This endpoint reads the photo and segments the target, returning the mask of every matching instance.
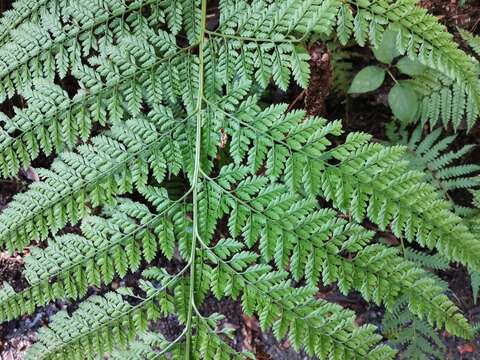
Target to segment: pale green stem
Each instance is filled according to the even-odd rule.
[[[199,37],[199,82],[196,109],[197,113],[196,128],[195,156],[194,171],[192,182],[193,194],[193,220],[192,239],[190,259],[190,270],[189,299],[186,325],[187,333],[186,331],[185,359],[188,360],[191,358],[192,320],[194,304],[194,298],[195,278],[196,242],[199,237],[198,228],[198,186],[200,170],[201,139],[202,121],[202,111],[204,84],[204,45],[206,26],[207,0],[202,0],[201,7],[201,31]]]
[[[221,37],[227,39],[232,39],[242,41],[262,42],[271,43],[298,43],[302,41],[299,39],[272,39],[264,38],[246,37],[228,34],[219,33],[214,31],[205,30],[205,33],[209,35]]]

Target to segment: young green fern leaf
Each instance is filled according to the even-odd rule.
[[[477,36],[473,34],[468,31],[458,28],[459,32],[462,37],[469,46],[473,49],[477,56],[480,56],[480,37]]]
[[[343,94],[346,94],[354,76],[353,71],[353,64],[355,53],[353,49],[345,49],[341,47],[337,42],[331,42],[326,45],[328,45],[328,49],[331,55],[331,60],[333,72],[333,85],[335,90]]]
[[[411,314],[406,303],[403,299],[399,299],[395,305],[391,312],[387,312],[383,320],[382,324],[384,328],[383,332],[387,338],[389,338],[390,343],[401,350],[399,357],[401,359],[417,360],[438,359],[444,359],[446,348],[441,338],[429,324]]]
[[[383,328],[383,334],[389,339],[389,343],[400,351],[398,355],[400,359],[417,359],[421,360],[434,359],[444,359],[446,348],[442,340],[438,331],[428,322],[414,314],[409,305],[408,298],[403,296],[398,298],[392,307],[387,309],[382,322]],[[419,266],[431,270],[443,270],[448,269],[449,265],[447,261],[436,253],[432,255],[407,247],[403,251],[404,257]],[[429,270],[422,275],[432,280],[439,288],[448,289],[448,283],[442,280]]]
[[[469,209],[470,211],[466,214],[464,216],[465,221],[471,232],[477,236],[480,236],[480,191],[477,189],[471,191],[473,198],[472,204],[474,207],[474,209]],[[473,300],[475,304],[477,303],[480,290],[480,272],[470,268],[469,267],[470,283],[472,291]]]
[[[81,300],[73,314],[59,312],[40,335],[28,356],[33,359],[93,358],[107,353],[116,356],[131,343],[132,357],[203,359],[246,357],[230,346],[228,329],[219,329],[220,315],[203,316],[201,305],[207,296],[239,298],[244,313],[257,316],[262,330],[272,329],[278,339],[287,338],[294,348],[321,359],[393,359],[395,351],[383,344],[373,325],[356,326],[354,313],[316,297],[318,283],[336,283],[344,295],[356,289],[366,299],[391,309],[399,298],[405,297],[411,313],[457,336],[472,337],[472,328],[440,286],[417,265],[400,257],[396,249],[374,242],[375,233],[360,226],[367,217],[377,227],[436,251],[446,258],[480,270],[480,243],[434,187],[424,183],[424,173],[410,170],[403,146],[387,147],[371,142],[369,134],[351,133],[342,141],[342,122],[307,116],[304,110],[287,112],[287,104],[265,105],[258,99],[270,81],[285,90],[292,80],[307,87],[310,71],[304,42],[312,35],[328,36],[338,27],[342,43],[353,35],[363,45],[367,36],[375,46],[388,24],[399,29],[402,50],[465,86],[464,94],[476,100],[469,58],[449,42],[451,38],[435,20],[414,6],[414,1],[351,1],[221,1],[219,26],[207,25],[207,1],[107,1],[91,5],[89,1],[60,2],[58,9],[18,26],[19,31],[49,25],[48,34],[38,29],[38,42],[3,70],[5,98],[21,92],[28,107],[15,110],[14,117],[3,117],[0,144],[0,166],[3,177],[13,176],[42,153],[59,153],[49,169],[38,170],[42,179],[14,198],[0,214],[0,245],[11,251],[24,249],[35,240],[45,242],[26,257],[24,274],[30,286],[16,293],[8,284],[0,290],[0,314],[3,321],[15,318],[57,299]],[[182,327],[174,340],[141,338],[151,321],[174,316]],[[142,270],[142,275],[136,286],[83,299],[92,285],[98,287]],[[80,90],[73,96],[52,81],[57,74],[61,78],[68,73],[78,81]],[[181,177],[187,188],[178,196],[168,188],[168,180]],[[67,225],[81,222],[82,234],[58,233]],[[25,39],[11,36],[3,49],[17,49]],[[147,265],[158,259],[175,266],[173,271]],[[432,27],[435,37],[417,31],[421,26]],[[320,199],[329,201],[332,208],[321,208]],[[354,18],[349,5],[359,5]],[[94,121],[106,128],[92,130]],[[409,13],[415,26],[403,17]],[[138,202],[124,198],[133,194]],[[31,13],[49,6],[47,2]]]
[[[432,128],[441,123],[446,128],[451,124],[455,130],[466,128],[470,128],[474,125],[478,115],[477,111],[471,97],[465,96],[465,92],[462,85],[453,81],[438,71],[428,68],[422,70],[411,79],[405,81],[415,89],[422,99],[419,113],[421,125],[429,124]]]
[[[406,129],[401,127],[398,130],[394,124],[387,129],[390,139],[396,144],[407,145],[409,150],[407,156],[412,168],[424,171],[427,175],[426,180],[444,193],[446,197],[449,197],[449,191],[461,189],[471,189],[480,185],[480,178],[477,176],[480,171],[480,166],[473,164],[464,164],[454,165],[453,163],[457,161],[474,149],[476,145],[466,145],[456,151],[448,151],[449,146],[454,142],[457,137],[456,135],[441,138],[442,132],[442,128],[437,128],[423,138],[423,129],[420,125],[410,135]]]

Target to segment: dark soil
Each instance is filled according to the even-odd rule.
[[[324,44],[316,43],[310,48],[310,59],[311,74],[309,86],[305,92],[305,109],[307,110],[307,114],[313,116],[326,116],[327,112],[326,101],[331,92],[333,80],[333,71],[331,61],[331,56],[327,48]]]
[[[439,17],[444,24],[449,27],[450,30],[455,30],[456,27],[460,27],[473,32],[478,31],[478,26],[480,22],[480,8],[478,0],[472,0],[468,1],[461,7],[458,0],[421,0],[420,2],[423,7],[429,10],[429,12]]]

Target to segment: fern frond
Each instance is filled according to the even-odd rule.
[[[261,327],[264,330],[272,326],[274,334],[278,339],[283,339],[286,335],[295,349],[303,347],[310,356],[316,355],[320,358],[327,358],[337,351],[341,352],[346,358],[357,359],[381,359],[392,358],[394,354],[390,349],[382,346],[372,347],[377,337],[370,326],[353,329],[354,318],[352,313],[336,305],[319,300],[308,300],[315,290],[309,287],[292,289],[286,280],[286,272],[272,272],[268,265],[259,265],[251,266],[252,257],[246,261],[242,261],[240,255],[228,262],[214,255],[218,265],[212,269],[212,292],[219,298],[230,295],[236,297],[234,284],[239,282],[243,285],[242,306],[246,314],[258,313]],[[339,333],[344,335],[336,337]]]
[[[230,234],[235,237],[242,235],[247,246],[252,247],[258,242],[263,261],[267,263],[273,260],[279,269],[286,269],[290,258],[290,267],[293,276],[298,282],[304,275],[311,286],[315,286],[321,277],[323,283],[328,284],[336,282],[343,293],[348,294],[353,288],[361,292],[365,299],[392,306],[399,293],[407,294],[412,311],[420,316],[426,316],[430,323],[443,324],[452,332],[471,337],[471,329],[454,305],[443,295],[444,287],[439,287],[416,267],[397,256],[396,250],[376,245],[367,245],[374,234],[358,226],[336,218],[334,211],[315,211],[316,203],[310,199],[301,199],[296,196],[285,196],[283,188],[268,186],[260,190],[263,184],[256,178],[248,178],[239,182],[237,188],[232,189],[232,185],[228,183],[229,191],[221,187],[211,180],[214,187],[219,187],[223,192],[223,201],[231,207],[228,223]],[[349,260],[340,255],[345,251],[354,257]],[[431,304],[423,306],[431,299],[435,299]],[[258,196],[251,197],[258,191]],[[225,208],[217,203],[218,208]],[[252,187],[253,182],[259,184]],[[419,293],[414,289],[422,289]],[[445,318],[445,313],[451,314]],[[279,191],[277,196],[275,190]]]
[[[83,65],[74,72],[82,88],[71,100],[59,86],[43,81],[33,81],[33,90],[25,91],[24,95],[29,106],[25,109],[17,109],[14,118],[2,117],[5,124],[4,130],[0,134],[0,175],[7,177],[16,176],[20,167],[28,167],[41,151],[48,155],[54,150],[59,152],[66,148],[73,148],[79,138],[85,141],[89,137],[93,123],[98,122],[103,125],[115,124],[124,119],[125,115],[139,116],[143,100],[152,105],[164,98],[174,100],[180,86],[176,78],[169,80],[171,76],[175,76],[178,58],[185,50],[178,49],[171,38],[159,36],[150,40],[155,44],[161,46],[161,54],[157,55],[149,41],[140,42],[133,36],[124,38],[118,47],[108,53],[110,57],[97,61],[98,67],[94,69]],[[140,90],[139,85],[142,81],[146,83],[148,89],[145,93]]]
[[[420,265],[425,268],[436,270],[444,270],[449,267],[449,263],[443,258],[437,254],[431,255],[425,253],[411,248],[405,248],[404,255],[406,259],[412,262]]]
[[[463,29],[459,28],[459,32],[462,37],[465,41],[475,52],[479,57],[480,55],[480,37],[475,35],[470,32]]]
[[[163,360],[159,353],[170,345],[170,342],[163,336],[158,333],[149,331],[137,337],[138,338],[129,344],[128,348],[124,350],[120,349],[115,349],[111,356],[112,359],[119,360],[127,359],[132,360],[152,359],[157,358]]]
[[[153,306],[151,301],[146,300],[137,305],[133,306],[124,300],[120,294],[111,292],[102,297],[94,296],[81,303],[76,311],[72,315],[68,315],[66,311],[61,311],[54,316],[49,327],[39,330],[39,340],[30,350],[26,359],[56,359],[93,358],[93,354],[102,354],[111,350],[116,346],[124,346],[133,339],[136,333],[146,332],[150,312],[146,308]]]
[[[330,148],[331,142],[326,136],[329,134],[338,135],[342,132],[339,122],[326,123],[322,120],[314,118],[302,121],[306,113],[299,111],[283,116],[284,105],[276,105],[265,110],[264,114],[269,116],[269,123],[262,123],[261,119],[251,117],[256,111],[255,99],[247,98],[243,106],[239,105],[235,113],[228,116],[238,128],[230,128],[228,134],[232,136],[232,145],[231,151],[249,148],[248,163],[254,172],[258,170],[261,163],[266,160],[265,169],[267,174],[274,180],[282,173],[291,190],[313,196],[319,194],[331,201],[336,208],[345,213],[351,214],[356,221],[361,222],[367,216],[384,230],[390,223],[396,236],[405,236],[408,241],[416,241],[421,245],[431,249],[436,248],[446,259],[472,264],[477,262],[466,249],[470,246],[477,246],[475,238],[463,224],[461,219],[451,212],[451,204],[440,199],[439,195],[433,187],[421,182],[424,177],[423,173],[408,170],[408,162],[402,160],[406,149],[400,146],[386,147],[379,144],[368,143],[369,136],[361,133],[349,133],[344,144]],[[242,150],[238,155],[233,151],[232,156],[238,164],[246,153]],[[457,241],[451,241],[452,229],[456,230]],[[262,134],[262,143],[256,142],[259,133]],[[238,143],[237,135],[244,144],[232,146]],[[288,133],[283,132],[286,126],[291,129]],[[329,164],[333,160],[338,161],[336,165]]]
[[[455,151],[449,151],[449,147],[456,139],[456,135],[441,138],[442,128],[437,128],[423,138],[422,134],[423,130],[421,126],[417,127],[410,136],[401,126],[397,131],[395,125],[391,125],[388,131],[391,137],[397,137],[394,143],[399,144],[407,145],[409,150],[406,157],[410,163],[412,168],[426,172],[426,180],[443,192],[448,197],[448,191],[465,188],[470,189],[480,185],[480,179],[477,175],[480,171],[480,166],[473,164],[467,164],[455,165],[455,161],[459,160],[466,154],[470,152],[474,149],[475,145],[466,145]],[[393,134],[399,131],[399,137]]]
[[[141,187],[146,183],[149,167],[148,159],[157,154],[159,149],[166,149],[170,146],[171,134],[182,125],[182,121],[161,124],[166,128],[162,134],[154,124],[142,119],[132,119],[124,124],[114,128],[109,135],[101,135],[92,139],[92,144],[79,146],[78,153],[65,152],[53,165],[51,170],[44,170],[40,172],[45,181],[33,184],[27,192],[16,195],[14,200],[0,215],[0,243],[6,245],[10,250],[23,248],[33,239],[41,240],[46,238],[50,232],[54,233],[68,223],[75,224],[89,212],[88,201],[95,205],[111,202],[113,195],[132,191],[133,186]],[[165,161],[162,157],[155,161]]]
[[[42,306],[53,300],[64,298],[77,299],[85,296],[89,286],[99,286],[110,283],[115,276],[125,277],[128,271],[135,272],[139,267],[142,260],[149,262],[160,252],[168,259],[172,259],[175,243],[187,241],[179,235],[168,229],[173,227],[172,223],[178,224],[179,217],[188,222],[180,200],[171,201],[164,190],[163,199],[156,198],[157,213],[151,213],[145,205],[124,200],[119,201],[119,205],[110,211],[108,217],[91,216],[84,219],[81,227],[84,237],[74,234],[66,234],[53,239],[45,249],[32,248],[30,256],[25,259],[24,275],[30,286],[17,294],[7,285],[1,290],[4,295],[0,304],[0,319],[9,320],[24,314],[33,312],[37,306]],[[157,194],[163,191],[158,190]]]
[[[55,6],[55,1],[52,5],[49,0],[20,0],[13,2],[12,9],[3,12],[0,21],[1,26],[0,29],[0,45],[3,45],[11,39],[12,31],[15,29],[27,19],[31,21],[38,20],[41,16],[40,12],[46,8]]]
[[[381,43],[382,35],[387,27],[397,32],[396,42],[397,48],[401,54],[407,54],[410,59],[417,60],[421,63],[446,75],[457,83],[460,88],[460,93],[467,97],[467,106],[471,121],[468,122],[468,127],[472,127],[480,109],[480,95],[478,77],[478,72],[475,62],[461,50],[453,39],[453,35],[448,32],[444,25],[440,24],[434,16],[428,14],[426,10],[417,6],[417,0],[381,0],[373,2],[352,0],[351,3],[359,7],[354,21],[359,25],[355,30],[357,39],[365,39],[367,32],[369,39],[373,46],[377,46]]]
[[[441,338],[429,324],[413,315],[411,313],[405,300],[399,299],[392,310],[386,313],[382,323],[384,328],[383,332],[394,346],[400,348],[401,352],[399,356],[400,359],[425,360],[433,358],[438,359],[443,359],[446,348]]]
[[[476,208],[472,209],[469,208],[470,211],[464,215],[464,219],[471,232],[477,236],[480,236],[480,190],[475,189],[470,191],[473,198],[472,205]],[[474,303],[476,304],[478,300],[478,296],[480,288],[480,272],[471,268],[468,268],[469,273],[470,277],[470,284],[472,291],[472,295]]]
[[[113,0],[101,2],[89,1],[61,3],[65,7],[56,13],[44,13],[39,23],[31,22],[25,22],[16,29],[14,37],[0,48],[0,76],[3,85],[0,89],[0,99],[11,98],[17,91],[21,91],[29,82],[33,78],[39,77],[53,79],[57,67],[62,78],[70,70],[75,70],[82,67],[82,57],[90,54],[91,50],[97,51],[107,47],[125,34],[125,30],[134,33],[148,31],[148,21],[136,21],[144,18],[140,13],[146,6],[155,4],[157,0],[136,1],[129,3]]]
[[[237,34],[242,37],[249,37],[257,39],[266,39],[279,40],[292,39],[292,35],[296,33],[308,34],[314,32],[327,34],[331,32],[335,23],[336,14],[340,6],[339,0],[329,0],[321,2],[315,1],[310,1],[304,2],[296,0],[289,0],[287,1],[274,2],[266,7],[262,1],[256,1],[246,6],[239,16],[233,14],[221,23],[219,29],[223,33],[231,35]]]
[[[398,153],[390,158],[393,162],[386,166],[390,171],[386,174],[379,175],[374,169],[377,156],[372,157],[368,160],[358,160],[373,163],[370,167],[373,172],[365,171],[355,172],[345,176],[341,171],[336,169],[330,172],[328,179],[323,188],[328,195],[327,198],[332,200],[339,209],[351,212],[355,218],[363,219],[363,214],[367,214],[370,219],[384,229],[390,222],[394,235],[403,236],[409,241],[415,240],[421,245],[431,249],[436,248],[440,254],[450,260],[472,264],[475,260],[469,256],[465,246],[476,246],[475,238],[462,223],[461,219],[451,212],[451,204],[446,201],[440,200],[432,187],[427,185],[418,185],[418,181],[422,179],[424,175],[420,173],[408,172],[405,164],[401,164],[401,155]],[[345,184],[350,187],[353,181],[355,190],[348,187],[342,187],[334,192],[334,184]],[[451,242],[452,229],[459,241]],[[347,161],[339,166],[351,167]],[[411,204],[422,204],[413,210]],[[370,187],[362,187],[362,183]]]
[[[419,8],[415,0],[404,0],[400,1],[386,0],[372,2],[357,1],[351,0],[351,4],[358,8],[353,21],[354,25],[353,30],[350,23],[353,16],[351,9],[342,8],[339,15],[339,30],[346,29],[339,34],[344,44],[353,34],[356,41],[363,47],[369,40],[373,47],[380,46],[384,33],[388,30],[393,31],[396,39],[396,48],[400,54],[408,56],[410,60],[417,61],[428,68],[413,80],[420,87],[429,88],[428,94],[423,93],[423,99],[420,112],[423,123],[429,121],[433,127],[440,119],[446,127],[450,120],[457,130],[465,116],[467,125],[470,130],[479,116],[480,103],[478,79],[479,74],[476,62],[470,57],[461,51],[450,33],[432,16],[427,14],[427,10]],[[435,81],[437,85],[427,82],[425,78]],[[351,12],[348,16],[343,15],[345,11]],[[438,82],[444,83],[439,87]]]
[[[474,303],[476,304],[478,300],[478,296],[480,289],[480,272],[476,271],[469,270],[470,280],[470,284],[472,291],[472,295]]]

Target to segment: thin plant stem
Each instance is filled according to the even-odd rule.
[[[196,126],[195,157],[194,168],[194,172],[192,180],[193,196],[193,221],[192,240],[190,258],[190,271],[189,292],[188,313],[187,313],[186,328],[185,360],[189,360],[191,356],[192,328],[192,320],[194,305],[195,272],[196,250],[196,242],[199,237],[198,228],[198,185],[200,174],[201,137],[203,114],[202,109],[204,94],[204,45],[206,29],[207,0],[202,0],[201,7],[201,31],[199,37],[199,82],[196,109],[197,113]]]

